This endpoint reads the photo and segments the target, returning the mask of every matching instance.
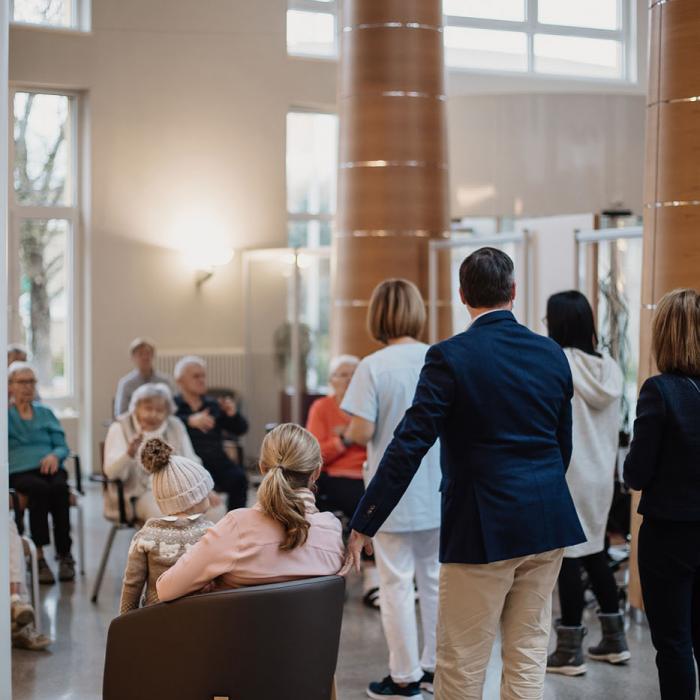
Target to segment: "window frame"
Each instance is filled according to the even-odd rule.
[[[63,25],[23,21],[14,19],[14,7],[16,0],[9,0],[9,11],[10,25],[24,28],[28,28],[61,33],[89,33],[91,30],[91,0],[70,0],[72,23],[69,25]]]
[[[525,18],[524,22],[514,21],[463,17],[452,15],[444,15],[444,25],[492,30],[512,31],[525,33],[527,38],[527,70],[522,72],[472,68],[447,65],[447,69],[451,71],[492,75],[496,74],[517,77],[534,77],[540,79],[558,79],[590,81],[604,83],[616,83],[633,84],[637,79],[636,53],[634,37],[636,26],[636,13],[633,9],[631,0],[618,0],[620,15],[620,29],[614,30],[546,24],[538,22],[538,0],[525,0]],[[548,35],[612,40],[621,43],[621,77],[614,78],[542,72],[535,70],[534,37],[541,34]]]
[[[8,329],[11,337],[18,338],[21,334],[21,318],[18,307],[21,279],[19,268],[19,247],[22,221],[34,219],[44,219],[63,220],[68,222],[68,238],[66,248],[66,277],[69,287],[67,294],[67,332],[66,355],[64,367],[67,375],[67,390],[65,394],[53,397],[44,396],[41,400],[57,410],[78,407],[80,392],[78,329],[83,314],[80,307],[79,284],[81,277],[81,199],[81,175],[79,168],[82,161],[82,147],[79,122],[82,117],[81,94],[74,91],[12,85],[9,92],[8,167],[8,261],[18,261],[14,266],[8,265]],[[69,158],[72,181],[72,200],[71,204],[56,206],[22,205],[17,202],[14,184],[14,102],[16,93],[31,93],[43,95],[56,95],[69,98],[70,140],[71,144]]]
[[[287,13],[291,10],[333,15],[334,21],[334,49],[332,55],[326,55],[309,52],[304,52],[290,51],[287,45],[287,56],[291,58],[298,58],[308,60],[333,61],[337,61],[339,57],[340,43],[340,21],[339,0],[288,0],[285,15],[285,43],[286,41]]]
[[[289,211],[287,198],[288,192],[287,154],[288,150],[288,132],[287,125],[288,116],[294,113],[332,116],[336,118],[336,140],[335,149],[337,163],[339,154],[339,133],[338,114],[336,110],[317,107],[307,107],[296,105],[288,106],[285,117],[285,200],[287,227],[286,245],[289,245],[289,224],[293,222],[311,223],[309,222],[329,223],[331,228],[331,237],[332,239],[337,211],[337,181],[336,185],[336,200],[333,208],[333,212],[327,213],[293,212]],[[307,240],[303,248],[324,248],[329,247],[324,245],[310,246]]]
[[[515,21],[465,17],[443,14],[444,26],[520,32],[526,34],[527,48],[527,69],[522,71],[510,71],[497,69],[456,66],[446,63],[446,69],[457,74],[495,75],[530,80],[574,81],[600,84],[633,86],[639,82],[639,48],[637,44],[637,5],[634,0],[619,0],[620,29],[612,30],[544,24],[538,21],[538,0],[523,0],[525,8],[525,21]],[[547,35],[613,40],[621,44],[621,64],[620,76],[612,78],[561,73],[540,72],[535,70],[534,36]],[[340,25],[339,0],[288,0],[287,10],[296,10],[332,13],[336,19],[336,50],[334,56],[326,56],[286,51],[289,57],[324,61],[337,60],[339,53],[339,36],[343,29]]]

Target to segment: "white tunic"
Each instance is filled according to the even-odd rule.
[[[369,482],[375,474],[386,449],[392,440],[396,428],[412,403],[421,370],[425,361],[425,355],[429,346],[419,342],[390,345],[364,358],[357,367],[341,405],[341,409],[375,424],[375,431],[367,447],[368,456],[364,473],[365,485]],[[439,441],[426,453],[416,474],[399,502],[380,529],[382,533],[411,532],[433,529],[440,526],[440,498],[439,487],[441,479]]]
[[[614,476],[621,421],[621,398],[623,387],[623,376],[617,364],[608,354],[601,357],[591,355],[579,350],[567,348],[565,352],[571,368],[574,388],[573,409],[573,450],[571,462],[566,477],[587,541],[565,549],[565,557],[576,558],[603,551],[608,517],[613,496]]]

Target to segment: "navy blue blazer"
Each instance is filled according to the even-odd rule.
[[[646,517],[676,521],[700,521],[700,378],[673,374],[662,374],[646,380],[641,389],[637,406],[637,416],[634,426],[634,437],[624,467],[624,479],[630,487],[642,491],[638,512]]]
[[[442,490],[441,562],[481,564],[543,552],[583,542],[585,538],[565,478],[572,451],[571,401],[574,389],[568,361],[558,344],[519,325],[510,311],[501,310],[479,317],[468,330],[429,348],[413,402],[403,418],[350,524],[356,530],[372,537],[400,499],[420,465],[421,459],[439,436],[441,444]]]

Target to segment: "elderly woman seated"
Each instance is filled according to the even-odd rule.
[[[63,429],[51,409],[34,401],[37,378],[31,366],[22,362],[14,362],[8,369],[8,387],[12,401],[8,414],[9,486],[27,498],[30,518],[31,536],[37,548],[40,582],[46,584],[55,584],[55,577],[44,556],[43,548],[50,543],[49,514],[53,525],[53,541],[59,565],[59,580],[72,581],[75,577],[75,563],[71,554],[70,520],[69,516],[70,498],[67,476],[63,463],[69,452]]]
[[[151,490],[151,476],[142,465],[139,458],[139,447],[151,438],[159,437],[170,445],[176,455],[180,455],[201,463],[195,453],[184,425],[174,414],[175,406],[170,389],[165,383],[148,384],[138,387],[131,396],[128,412],[118,417],[108,429],[104,450],[104,473],[108,478],[122,480],[128,517],[144,523],[148,518],[162,516]],[[120,517],[117,489],[111,488],[105,491],[105,516],[112,521]],[[221,499],[217,494],[211,493],[210,500],[212,507],[207,514],[208,518],[215,521],[221,518],[225,512]]]

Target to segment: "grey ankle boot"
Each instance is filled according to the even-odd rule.
[[[547,672],[573,676],[583,675],[586,671],[586,667],[582,647],[583,638],[586,632],[584,626],[568,627],[560,625],[556,626],[557,644],[555,651],[547,657]]]
[[[628,646],[624,629],[624,618],[621,612],[616,614],[599,614],[598,616],[601,623],[602,637],[601,641],[597,646],[589,647],[588,652],[589,657],[594,660],[603,661],[613,664],[621,664],[627,662],[631,657]]]

